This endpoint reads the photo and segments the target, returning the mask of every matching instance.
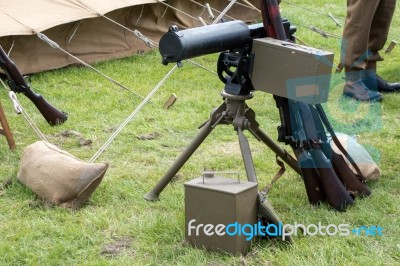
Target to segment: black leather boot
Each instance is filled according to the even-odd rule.
[[[365,85],[363,81],[363,71],[352,71],[350,72],[346,72],[346,80],[345,85],[343,90],[343,94],[348,97],[361,101],[380,101],[383,99],[383,95],[376,90],[377,86],[372,83],[377,84],[376,80],[369,80],[370,88]]]
[[[384,93],[391,93],[400,92],[400,83],[390,83],[385,80],[378,75],[377,76],[376,69],[376,62],[369,62],[367,67],[370,69],[363,70],[362,73],[362,80],[363,82],[370,90],[377,91]]]
[[[387,93],[391,93],[400,92],[400,83],[389,83],[378,75],[376,77],[377,83],[377,87],[379,92]]]

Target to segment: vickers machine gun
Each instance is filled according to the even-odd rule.
[[[291,42],[293,30],[288,22],[284,22],[287,37],[285,41],[266,37],[263,24],[248,25],[240,20],[184,30],[179,30],[173,25],[161,39],[159,46],[163,64],[176,63],[181,66],[183,60],[203,55],[220,52],[217,64],[217,72],[220,79],[225,85],[221,94],[224,100],[223,104],[212,112],[210,119],[204,124],[196,137],[151,191],[144,196],[148,201],[156,200],[162,191],[194,152],[218,124],[232,124],[238,136],[247,177],[250,182],[257,182],[256,176],[249,145],[243,131],[248,130],[256,139],[261,141],[303,178],[310,204],[316,204],[325,201],[336,210],[343,211],[349,206],[353,204],[354,196],[367,196],[371,192],[362,182],[362,176],[353,174],[342,156],[333,152],[325,134],[325,128],[336,141],[336,136],[320,104],[327,101],[333,58],[332,53],[298,45]],[[278,128],[278,140],[292,147],[297,160],[279,146],[260,129],[254,112],[244,101],[251,99],[255,90],[273,94],[280,114],[281,124]],[[269,223],[278,223],[279,219],[266,199],[264,193],[259,193],[258,213]],[[344,154],[348,155],[339,142],[334,141]]]

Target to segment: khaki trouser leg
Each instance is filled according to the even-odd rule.
[[[368,69],[376,69],[376,61],[381,61],[384,59],[379,55],[379,51],[382,50],[387,40],[390,26],[395,9],[396,4],[396,0],[381,0],[372,22],[372,25],[370,33],[369,43],[369,47],[372,53],[367,66]]]
[[[374,16],[377,10],[381,0],[347,0],[347,13],[346,24],[343,32],[342,49],[342,56],[341,61],[344,66],[346,71],[357,70],[361,70],[367,68],[367,60],[371,55],[369,49],[370,30],[372,25]]]

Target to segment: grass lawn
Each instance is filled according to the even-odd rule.
[[[17,150],[13,152],[7,149],[5,138],[0,138],[0,265],[268,265],[400,265],[400,180],[399,176],[400,124],[400,94],[387,95],[381,104],[360,104],[340,99],[343,83],[342,74],[333,74],[329,101],[324,106],[336,130],[356,136],[378,162],[382,171],[381,180],[368,184],[372,191],[371,197],[356,200],[354,205],[345,212],[339,213],[324,205],[314,207],[309,205],[302,179],[290,168],[269,192],[269,199],[284,223],[319,224],[349,224],[351,228],[362,226],[379,226],[383,228],[383,236],[296,236],[294,245],[288,245],[276,240],[256,242],[250,253],[244,256],[232,256],[193,248],[184,242],[185,226],[183,183],[201,175],[204,168],[214,168],[219,171],[236,170],[242,180],[246,179],[236,134],[231,126],[218,126],[184,166],[176,180],[165,189],[158,202],[146,202],[142,196],[151,189],[198,132],[198,126],[208,119],[211,110],[222,103],[220,92],[223,87],[217,76],[186,62],[183,68],[178,69],[96,162],[109,162],[110,166],[103,181],[84,207],[76,211],[46,205],[27,188],[16,180],[23,148],[39,139],[22,117],[15,114],[5,89],[0,89],[0,97],[17,145]],[[19,95],[20,102],[50,142],[83,160],[89,160],[110,135],[141,102],[138,97],[117,87],[87,68],[75,66],[32,75],[32,88],[69,115],[68,122],[56,127],[49,127],[31,102]],[[325,38],[306,27],[315,26],[340,37],[341,29],[326,14],[331,13],[343,23],[345,15],[345,1],[284,0],[281,5],[282,15],[298,26],[297,37],[311,46],[334,52],[338,64],[340,42],[338,38]],[[173,66],[162,66],[157,50],[127,58],[99,63],[94,66],[145,97]],[[260,126],[272,138],[276,140],[279,117],[272,95],[257,91],[248,104],[255,110]],[[261,188],[267,185],[278,170],[273,153],[264,145],[252,138],[247,131]],[[379,66],[379,74],[388,80],[400,81],[400,47],[396,47]],[[388,39],[400,42],[400,14],[397,9]],[[215,70],[217,55],[196,58],[196,62]],[[161,108],[172,92],[177,95],[177,102],[168,110]],[[83,145],[81,140],[92,140],[91,145]],[[67,136],[62,132],[75,132]],[[290,147],[280,144],[289,151]]]

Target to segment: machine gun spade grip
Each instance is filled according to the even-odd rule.
[[[53,126],[61,124],[65,122],[68,118],[66,114],[60,111],[53,106],[49,103],[39,94],[34,92],[26,81],[14,63],[8,56],[0,45],[0,66],[5,73],[8,79],[8,84],[11,90],[17,93],[21,93],[23,94],[34,103],[37,108],[41,113],[48,123]]]

